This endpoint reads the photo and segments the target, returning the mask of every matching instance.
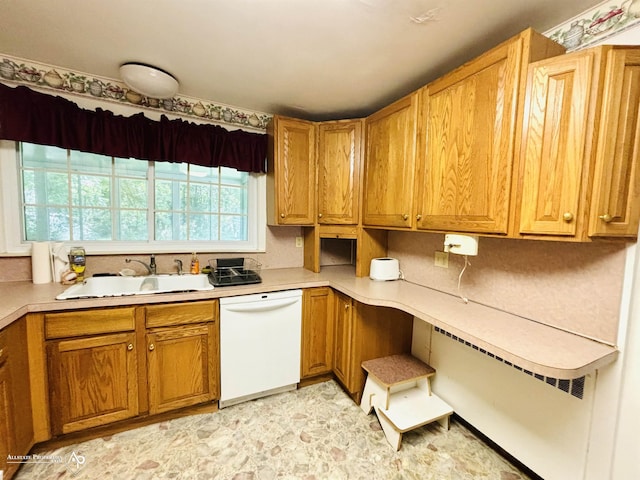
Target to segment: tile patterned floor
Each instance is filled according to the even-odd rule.
[[[366,416],[334,382],[330,381],[289,392],[229,407],[216,413],[197,415],[156,424],[42,453],[39,464],[34,460],[25,463],[15,478],[19,480],[42,479],[99,479],[103,480],[192,479],[199,480],[220,479],[243,480],[298,479],[306,480],[335,479],[385,480],[389,479],[450,480],[492,479],[499,480],[523,480],[528,478],[458,423],[453,422],[449,431],[442,429],[437,422],[404,435],[401,449],[396,453],[386,441],[375,415]]]

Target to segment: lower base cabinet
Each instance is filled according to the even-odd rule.
[[[216,300],[120,308],[87,310],[45,314],[44,319],[51,433],[55,436],[100,426],[142,415],[155,414],[212,401],[219,398],[218,311]]]
[[[303,306],[301,352],[301,379],[309,378],[320,375],[327,374],[332,371],[333,359],[333,299],[334,295],[332,289],[328,287],[307,288],[303,292]]]
[[[6,479],[10,478],[17,470],[20,464],[11,462],[9,456],[18,457],[26,455],[34,444],[34,432],[33,428],[31,395],[29,377],[28,353],[26,347],[26,321],[24,317],[0,331],[0,470]]]
[[[48,358],[50,385],[50,399],[52,434],[57,435],[77,431],[133,417],[138,414],[138,373],[135,348],[135,333],[130,332],[84,338],[55,341],[48,345]]]
[[[217,385],[213,352],[217,351],[215,343],[215,326],[213,322],[181,328],[158,329],[147,334],[147,352],[149,403],[149,413],[154,414],[211,401],[217,396]]]
[[[10,397],[11,391],[9,369],[8,365],[6,364],[7,356],[4,352],[4,348],[0,348],[0,471],[7,472],[8,462],[7,464],[8,456],[15,451],[14,442],[12,441],[11,434],[14,431],[11,407],[12,402]]]
[[[219,312],[217,300],[191,302],[30,314],[29,325],[37,325],[39,344],[33,340],[30,345],[44,345],[44,349],[34,356],[42,358],[42,368],[36,368],[35,376],[46,379],[47,389],[37,394],[35,400],[46,406],[45,415],[51,426],[49,438],[39,437],[38,441],[131,418],[162,413],[218,400],[220,393],[219,360]],[[361,367],[362,361],[411,351],[413,316],[392,308],[366,305],[328,287],[316,287],[304,291],[301,379],[332,373],[356,402],[360,401],[366,376]],[[6,433],[15,430],[14,415],[9,414],[14,389],[3,351],[0,347],[0,456],[13,451],[16,437]],[[21,363],[26,371],[21,377],[29,379],[29,364],[25,350]],[[34,439],[32,431],[21,441],[29,451]],[[29,388],[29,381],[19,382],[19,389]]]
[[[350,379],[350,362],[352,338],[353,322],[352,309],[353,311],[353,300],[349,297],[337,292],[335,293],[334,314],[334,347],[333,372],[340,383],[349,389]]]
[[[367,305],[358,302],[340,293],[335,293],[334,314],[334,374],[356,403],[360,402],[366,378],[365,373],[361,366],[363,361],[396,354],[410,353],[411,347],[413,324],[413,316],[404,312],[392,308]]]

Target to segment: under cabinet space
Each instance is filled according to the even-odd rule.
[[[366,378],[361,366],[363,361],[396,354],[409,354],[411,349],[413,326],[413,316],[397,309],[367,305],[356,301],[340,293],[336,293],[334,307],[334,373],[339,381],[349,393],[356,403],[360,402]]]
[[[366,229],[359,226],[329,226],[321,225],[314,228],[304,228],[304,268],[318,273],[323,265],[355,265],[355,273],[357,277],[365,277],[369,275],[370,259],[387,256],[388,231],[380,229]]]
[[[320,238],[320,267],[324,266],[339,265],[355,265],[356,251],[357,248],[355,239],[342,239]]]

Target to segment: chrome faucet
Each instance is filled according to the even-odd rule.
[[[139,260],[127,258],[125,260],[126,263],[129,263],[134,262],[139,263],[144,266],[147,270],[147,274],[150,275],[156,275],[157,269],[155,259],[155,255],[151,254],[150,259],[150,263],[148,264],[145,262]]]
[[[183,264],[182,260],[178,259],[175,259],[174,261],[177,265],[177,271],[178,275],[182,275],[183,273]]]

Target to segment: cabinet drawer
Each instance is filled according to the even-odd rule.
[[[334,225],[321,225],[319,228],[319,234],[320,238],[335,238],[356,239],[357,235],[358,227],[349,225],[342,226]]]
[[[128,308],[100,309],[45,314],[45,338],[48,339],[83,336],[106,333],[130,331],[135,329],[135,310],[132,306]]]
[[[145,307],[146,313],[146,327],[150,328],[186,324],[200,323],[210,321],[217,319],[217,300],[199,302],[170,304],[152,305]]]

